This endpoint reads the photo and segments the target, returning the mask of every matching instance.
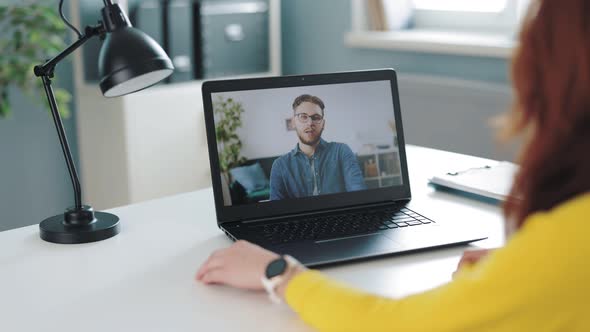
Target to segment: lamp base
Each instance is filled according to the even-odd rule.
[[[65,244],[74,244],[94,242],[104,240],[119,234],[119,218],[115,215],[109,213],[93,211],[94,219],[90,224],[78,224],[66,223],[67,215],[62,214],[45,219],[40,224],[40,236],[43,240],[54,243]]]

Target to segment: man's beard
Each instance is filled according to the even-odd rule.
[[[301,135],[299,131],[297,131],[297,134],[300,141],[301,142],[306,145],[312,146],[319,142],[321,138],[324,128],[322,128],[318,135],[317,135],[315,139],[311,140],[308,140],[304,138],[305,137]],[[305,135],[305,132],[304,133]]]

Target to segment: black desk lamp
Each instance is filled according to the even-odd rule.
[[[126,15],[118,4],[113,4],[111,0],[103,0],[102,22],[95,26],[87,26],[82,36],[63,16],[61,9],[64,3],[60,1],[60,13],[66,24],[78,33],[79,39],[51,60],[34,68],[35,76],[41,77],[48,100],[75,193],[75,206],[66,209],[65,213],[45,219],[40,224],[40,235],[43,240],[56,243],[84,243],[104,240],[119,233],[119,218],[115,215],[102,212],[94,212],[91,206],[81,204],[81,187],[51,85],[55,67],[58,63],[91,38],[97,36],[104,40],[99,56],[100,89],[105,97],[115,97],[131,93],[148,87],[169,76],[174,70],[171,60],[160,46],[146,34],[132,27]]]

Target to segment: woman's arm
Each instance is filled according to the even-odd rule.
[[[580,324],[581,310],[586,304],[585,296],[580,283],[574,281],[590,275],[590,268],[577,263],[584,255],[585,240],[580,236],[559,234],[559,228],[541,224],[550,224],[556,221],[546,222],[540,217],[527,223],[526,227],[513,237],[506,247],[494,251],[476,265],[465,265],[456,275],[452,282],[426,292],[399,299],[387,298],[366,293],[334,281],[316,271],[301,272],[290,280],[284,293],[287,302],[307,323],[320,331],[435,331],[439,332],[464,331],[533,331],[546,329],[551,331],[576,330],[571,324]]]

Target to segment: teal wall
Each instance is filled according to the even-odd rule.
[[[397,69],[400,74],[426,74],[502,83],[507,82],[508,67],[506,60],[493,58],[440,55],[406,52],[396,52],[385,50],[350,48],[344,45],[344,34],[351,29],[351,17],[350,0],[283,0],[282,5],[283,74],[295,74],[390,67]]]
[[[73,204],[72,189],[57,135],[50,113],[40,103],[46,103],[45,95],[39,95],[39,99],[25,96],[13,86],[9,94],[13,112],[9,118],[0,118],[0,231],[38,223],[47,217],[63,212],[64,208]],[[73,91],[71,62],[66,61],[58,66],[56,74],[56,86]],[[75,136],[75,111],[71,117],[63,122],[76,159],[77,146]],[[6,1],[2,4],[19,2],[15,0]],[[55,3],[57,9],[57,0],[50,0]],[[4,33],[0,31],[0,37]]]

